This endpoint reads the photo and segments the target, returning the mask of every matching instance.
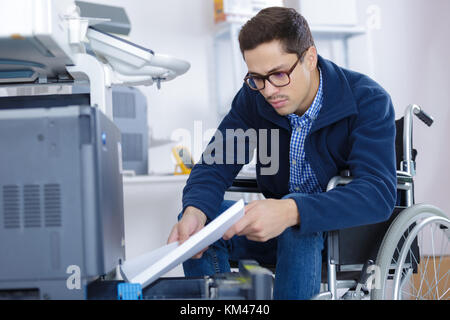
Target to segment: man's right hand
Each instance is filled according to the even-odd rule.
[[[203,228],[206,222],[207,218],[205,214],[200,210],[194,207],[190,206],[185,209],[185,210],[180,221],[173,227],[168,239],[167,243],[171,243],[177,241],[181,244],[186,241],[189,237],[197,232]],[[202,254],[209,248],[205,248],[194,256],[192,258],[196,259],[201,258]]]

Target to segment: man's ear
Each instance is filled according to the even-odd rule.
[[[317,66],[318,57],[317,56],[317,49],[313,46],[311,46],[305,53],[304,57],[303,62],[307,66],[308,70],[313,71]]]

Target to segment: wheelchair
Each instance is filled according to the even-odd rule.
[[[396,121],[397,195],[397,203],[389,220],[380,223],[327,232],[326,247],[323,257],[321,291],[312,300],[359,300],[363,299],[384,300],[450,300],[450,248],[448,244],[450,240],[450,219],[439,208],[428,204],[415,204],[414,193],[415,159],[418,153],[412,146],[413,115],[430,127],[434,121],[417,105],[412,104],[407,107],[403,117]],[[238,176],[228,191],[258,193],[256,180]],[[351,173],[347,170],[329,181],[326,192],[352,182]]]

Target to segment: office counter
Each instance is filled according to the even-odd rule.
[[[137,256],[141,254],[165,245],[170,232],[177,220],[177,216],[182,208],[182,191],[186,183],[188,175],[150,175],[148,176],[124,176],[123,180],[124,194],[125,244],[125,254],[127,259]],[[173,276],[183,276],[182,266],[178,266],[166,275]]]

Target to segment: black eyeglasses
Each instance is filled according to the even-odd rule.
[[[300,60],[300,57],[291,68],[287,71],[275,71],[268,74],[264,76],[260,75],[252,75],[248,74],[244,79],[244,81],[251,89],[256,90],[263,90],[265,87],[265,83],[267,79],[273,86],[278,87],[282,87],[286,86],[290,84],[290,75],[293,71],[297,65]]]

